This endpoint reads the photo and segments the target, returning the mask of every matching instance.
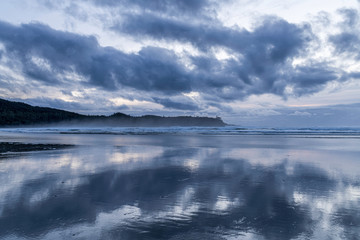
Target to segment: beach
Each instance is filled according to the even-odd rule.
[[[1,129],[0,135],[0,239],[211,239],[360,239],[360,135],[358,130],[340,129],[257,130],[234,128],[136,129]]]

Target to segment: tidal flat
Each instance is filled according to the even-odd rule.
[[[261,135],[211,134],[141,134],[137,135],[91,134],[63,134],[51,132],[40,133],[1,131],[0,136],[0,148],[7,149],[0,153],[0,239],[239,239],[360,239],[360,135],[276,134]]]

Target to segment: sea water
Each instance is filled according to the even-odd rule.
[[[0,129],[0,180],[0,239],[307,239],[360,239],[360,130],[352,128],[327,129],[323,128],[301,129],[259,129],[231,126],[220,128],[20,128]],[[11,149],[6,148],[15,143]]]

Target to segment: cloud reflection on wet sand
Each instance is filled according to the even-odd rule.
[[[137,138],[141,141],[142,136],[132,138],[132,145],[96,146],[82,146],[75,148],[46,152],[39,152],[1,160],[0,165],[0,180],[4,183],[0,189],[0,238],[19,238],[58,239],[69,237],[93,239],[108,238],[135,239],[176,239],[180,238],[195,239],[199,238],[254,239],[351,238],[359,237],[360,223],[359,211],[360,197],[359,175],[355,173],[358,166],[354,164],[355,171],[351,172],[348,168],[331,168],[335,160],[330,158],[343,156],[342,163],[348,165],[355,163],[359,152],[353,152],[337,150],[330,152],[319,149],[295,149],[290,145],[268,149],[261,147],[219,147],[199,146],[195,147],[173,144],[169,146],[159,145],[133,144]],[[323,146],[332,140],[317,139],[319,145]],[[280,137],[270,140],[282,142],[284,138]],[[224,137],[223,142],[237,140]],[[302,139],[304,145],[313,140]],[[199,143],[200,139],[188,139]]]

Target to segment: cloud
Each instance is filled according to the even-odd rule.
[[[358,60],[360,59],[360,21],[359,12],[354,9],[341,9],[339,12],[343,19],[339,26],[340,30],[340,33],[331,35],[329,38],[330,43],[332,43],[335,48],[335,54],[350,56]]]
[[[283,114],[279,112],[272,109],[253,109],[255,110],[250,110],[248,114],[252,116],[275,116]]]
[[[87,12],[84,10],[78,5],[72,2],[72,3],[64,8],[65,13],[73,17],[75,17],[83,21],[87,21],[89,17]]]
[[[260,109],[255,107],[252,109],[240,110],[241,114],[236,116],[240,122],[243,121],[242,125],[260,126],[275,127],[345,127],[354,126],[359,127],[358,118],[360,111],[360,103],[354,103],[352,104],[331,105],[323,106],[318,106],[314,107],[308,106],[289,107],[283,106],[269,107],[265,109]],[[250,121],[248,120],[248,116],[251,116]],[[273,112],[277,113],[279,114],[270,114]]]
[[[336,53],[341,54],[346,54],[351,55],[358,59],[360,59],[360,46],[359,48],[360,39],[358,34],[353,32],[342,32],[344,33],[337,34],[330,37],[330,41],[334,44],[336,49]]]
[[[119,111],[129,110],[129,107],[127,105],[123,104],[121,105],[116,107],[115,109]]]
[[[27,103],[28,101],[31,105],[38,106],[52,107],[62,109],[84,109],[84,105],[81,104],[76,102],[69,102],[58,99],[44,98],[43,97],[39,98],[27,99]],[[19,99],[19,101],[23,101],[21,100]],[[89,105],[88,108],[90,107]]]
[[[45,97],[39,97],[37,98],[26,98],[28,99],[13,98],[9,99],[10,101],[23,102],[24,102],[33,106],[48,107],[55,108],[63,110],[72,111],[84,111],[92,109],[93,106],[90,104],[76,102],[72,102],[66,101],[60,99],[56,99]]]
[[[293,94],[299,96],[314,93],[319,91],[323,89],[327,83],[336,80],[341,81],[341,72],[337,72],[337,70],[332,68],[328,66],[324,63],[315,63],[310,66],[302,66],[296,67],[289,77],[289,82],[293,82]]]
[[[290,114],[292,116],[311,116],[312,114],[308,112],[296,111],[295,112]]]
[[[149,12],[174,16],[185,17],[185,16],[193,18],[195,15],[198,19],[201,15],[204,18],[208,18],[209,15],[213,14],[213,10],[217,5],[216,1],[210,0],[199,0],[195,1],[191,0],[179,0],[175,1],[169,0],[154,0],[150,1],[144,0],[89,0],[69,1],[43,0],[37,0],[39,4],[50,9],[60,9],[71,16],[78,17],[79,20],[86,21],[87,17],[85,12],[81,10],[77,4],[81,4],[83,6],[87,6],[92,5],[106,11],[108,10],[118,12],[143,12],[141,13]]]
[[[152,99],[157,103],[163,105],[164,107],[172,109],[185,110],[195,111],[200,110],[200,107],[198,106],[194,103],[189,101],[190,102],[180,102],[174,101],[170,99],[166,98],[158,98],[156,97]]]
[[[346,8],[342,9],[339,9],[338,11],[339,13],[343,18],[342,26],[349,27],[351,27],[349,28],[356,26],[358,23],[359,25],[359,20],[360,20],[358,11],[355,9]]]
[[[85,98],[77,99],[74,101],[65,101],[58,98],[42,97],[28,98],[24,99],[20,98],[6,98],[10,101],[23,102],[33,106],[46,107],[54,108],[73,112],[90,115],[110,115],[116,112],[121,111],[129,111],[130,107],[125,104],[116,105],[107,99],[97,97],[93,96],[91,100]]]
[[[203,24],[191,23],[172,18],[162,17],[151,14],[143,14],[141,15],[127,15],[123,21],[114,25],[112,29],[120,33],[125,33],[138,38],[145,36],[157,40],[175,41],[185,43],[189,43],[205,53],[205,56],[191,56],[192,63],[197,71],[197,77],[199,84],[205,83],[213,88],[206,88],[210,93],[225,99],[241,99],[253,94],[271,93],[286,97],[286,87],[292,87],[291,95],[299,96],[314,93],[321,90],[328,82],[340,79],[340,74],[337,69],[330,68],[327,63],[317,62],[309,62],[295,67],[291,64],[294,58],[306,56],[308,47],[315,37],[311,30],[310,26],[305,24],[297,25],[275,17],[264,17],[259,25],[252,31],[236,28],[230,28],[217,24]],[[217,60],[212,53],[216,52],[219,47],[234,55],[233,59],[222,61]]]
[[[26,76],[48,84],[56,84],[60,85],[67,81],[74,81],[65,77],[70,74],[76,74],[82,77],[82,84],[87,84],[99,86],[110,91],[116,90],[122,87],[129,87],[146,91],[158,91],[167,94],[172,94],[178,92],[188,92],[191,88],[187,74],[183,66],[177,60],[177,56],[171,51],[161,48],[148,47],[144,48],[137,54],[127,54],[110,47],[101,47],[94,36],[86,36],[55,30],[45,25],[34,23],[15,26],[4,22],[0,22],[0,40],[4,45],[6,53],[10,60],[19,67]]]
[[[146,0],[89,0],[98,6],[105,7],[137,7],[143,10],[148,10],[158,12],[163,12],[171,14],[175,14],[180,15],[185,13],[192,14],[198,13],[204,11],[208,6],[212,4],[212,1],[208,0],[199,0],[195,1],[191,0],[179,0],[175,1],[169,0],[154,0],[150,1]]]
[[[179,98],[190,92],[197,92],[205,105],[216,103],[220,104],[246,98],[251,95],[274,94],[284,98],[312,94],[322,90],[330,81],[344,81],[357,74],[346,74],[342,71],[330,66],[327,62],[305,61],[301,64],[293,65],[294,59],[307,56],[307,49],[315,37],[307,24],[293,24],[277,17],[265,17],[251,30],[225,27],[213,21],[207,25],[187,22],[147,13],[143,15],[127,15],[124,22],[113,27],[114,31],[125,32],[135,37],[148,37],[156,40],[177,41],[191,44],[202,52],[199,56],[188,52],[179,54],[165,48],[146,46],[136,53],[126,53],[112,47],[102,47],[94,36],[87,36],[53,29],[48,26],[38,23],[23,24],[19,26],[0,21],[0,42],[3,46],[2,54],[14,68],[23,73],[25,77],[43,84],[66,89],[69,84],[77,84],[84,87],[99,87],[110,92],[121,91],[135,92],[139,95],[145,95],[151,100],[168,108],[183,110],[200,110],[199,106],[190,101],[177,101],[175,97]],[[218,48],[232,54],[232,57],[220,60],[215,55]]]
[[[174,40],[182,42],[188,42],[200,49],[204,51],[216,46],[225,47],[242,55],[252,55],[252,57],[267,57],[261,60],[268,59],[275,62],[280,62],[295,55],[310,41],[312,36],[311,29],[306,25],[302,26],[288,23],[287,21],[274,17],[268,17],[264,18],[260,25],[252,32],[245,29],[229,28],[214,22],[203,24],[191,23],[173,18],[163,17],[153,14],[143,14],[139,15],[133,14],[129,14],[124,17],[123,22],[119,22],[112,27],[112,30],[122,33],[127,33],[134,37],[143,36],[147,36],[156,39]]]

